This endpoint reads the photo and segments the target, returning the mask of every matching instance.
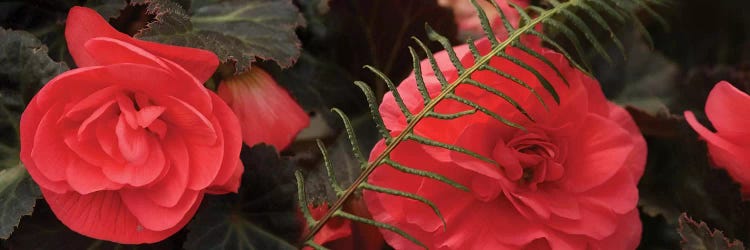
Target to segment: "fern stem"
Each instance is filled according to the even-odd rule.
[[[360,186],[378,166],[383,164],[393,150],[402,142],[408,139],[408,135],[412,133],[418,122],[430,114],[438,103],[454,92],[454,90],[474,73],[482,67],[514,41],[519,39],[523,35],[532,30],[544,20],[548,19],[562,9],[575,4],[581,0],[572,0],[547,11],[540,13],[540,15],[524,26],[517,29],[509,35],[507,39],[498,45],[493,47],[489,53],[477,59],[473,65],[460,74],[451,84],[447,86],[435,97],[429,99],[422,110],[416,114],[409,120],[407,125],[378,156],[373,159],[362,172],[353,182],[350,187],[346,189],[344,194],[330,207],[329,212],[322,217],[318,221],[303,238],[302,242],[306,242],[314,237],[314,235],[320,231],[325,223],[333,217],[335,213],[339,213],[346,201],[357,191]],[[415,65],[415,71],[421,68],[418,62]],[[410,52],[414,55],[414,51],[411,47]]]
[[[305,245],[309,246],[315,250],[329,250],[329,249],[323,246],[318,244],[311,240],[305,243],[307,244]]]

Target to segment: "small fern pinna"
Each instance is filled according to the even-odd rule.
[[[605,30],[615,45],[624,53],[624,48],[607,19],[616,19],[619,25],[633,24],[642,31],[645,38],[651,40],[634,12],[641,9],[659,19],[651,5],[666,5],[662,0],[594,0],[546,1],[548,9],[532,6],[525,9],[508,1],[509,5],[520,15],[520,24],[512,23],[497,1],[489,1],[501,19],[502,28],[492,27],[487,14],[476,0],[472,0],[486,37],[476,41],[469,39],[464,46],[453,47],[447,39],[426,26],[429,39],[441,44],[446,50],[434,55],[420,39],[413,38],[417,48],[410,48],[414,71],[399,87],[387,76],[373,67],[364,66],[384,81],[391,92],[384,97],[382,106],[378,106],[376,96],[365,82],[354,82],[364,92],[374,121],[382,138],[367,160],[358,143],[349,118],[339,109],[332,110],[342,118],[355,156],[363,170],[349,187],[341,187],[335,177],[333,166],[322,143],[317,143],[323,155],[330,182],[337,196],[328,213],[316,220],[310,213],[301,172],[296,172],[299,204],[309,228],[299,246],[327,249],[312,239],[331,218],[338,217],[379,227],[391,245],[397,248],[448,248],[463,249],[518,247],[600,247],[635,248],[627,237],[640,237],[640,223],[635,205],[638,196],[635,186],[642,173],[645,162],[645,144],[632,120],[623,109],[605,100],[597,84],[589,75],[591,66],[585,61],[575,59],[589,57],[584,48],[590,47],[605,60],[613,61],[591,29]],[[463,198],[477,196],[484,200],[503,195],[501,208],[522,207],[519,217],[529,217],[530,213],[538,215],[545,224],[526,242],[483,238],[484,233],[495,238],[509,237],[490,232],[462,232],[474,235],[458,239],[450,233],[462,228],[460,221],[485,214],[474,215],[441,213],[441,208],[453,211]],[[360,217],[341,210],[347,199],[363,194],[375,219]],[[589,152],[587,142],[601,148],[613,144],[610,151],[618,151],[618,157],[607,156],[606,166],[591,166],[601,173],[589,174],[587,169],[577,165],[593,165],[601,152]],[[414,204],[432,210],[440,222],[437,230],[434,223],[422,223],[428,215],[417,212],[407,215],[387,211]],[[504,222],[512,225],[489,225],[520,230],[535,228],[532,222],[516,218],[505,218]],[[533,196],[537,190],[548,190],[549,202],[562,203],[549,209],[535,205]],[[473,138],[485,138],[490,134],[504,147],[479,147]],[[605,190],[623,192],[620,198],[608,200],[597,194]],[[508,161],[497,148],[511,148],[519,161]],[[481,178],[503,174],[508,183],[498,184]],[[609,135],[594,134],[587,126],[601,126]],[[575,54],[550,34],[555,34],[571,45]],[[421,64],[417,50],[421,50],[428,58]],[[440,197],[457,191],[464,193],[451,198]],[[454,174],[463,171],[485,176],[478,179],[471,174]],[[577,197],[575,203],[569,203],[565,195]],[[637,221],[637,225],[617,223],[626,220]],[[413,178],[416,183],[406,183],[400,178]],[[575,155],[578,151],[587,152],[580,160]],[[603,212],[598,211],[608,202],[612,205]],[[592,224],[606,225],[602,228],[590,229]],[[543,156],[539,159],[523,158],[529,155]],[[593,217],[602,218],[608,222],[588,220]],[[561,208],[575,205],[575,212]],[[558,52],[541,48],[543,43]],[[510,216],[498,211],[496,217]],[[582,34],[586,43],[577,38]],[[559,235],[577,235],[568,238]]]

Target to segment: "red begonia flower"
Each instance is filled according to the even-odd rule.
[[[249,71],[222,81],[218,88],[218,95],[229,104],[241,122],[243,140],[249,146],[261,143],[265,143],[275,146],[278,152],[287,147],[301,130],[309,125],[309,116],[281,86],[265,71],[255,65]]]
[[[204,50],[166,45],[138,40],[116,31],[95,10],[74,6],[69,12],[65,34],[70,52],[79,68],[64,73],[49,81],[30,102],[21,118],[21,159],[54,213],[66,226],[79,233],[94,238],[129,244],[157,242],[178,231],[192,218],[205,193],[237,192],[243,168],[239,156],[241,142],[239,122],[227,105],[216,95],[204,88],[202,83],[209,78],[218,65],[218,58],[212,53]]]
[[[417,201],[365,190],[364,196],[370,211],[376,220],[396,226],[421,241],[430,249],[635,249],[641,237],[641,224],[636,206],[638,199],[637,183],[643,173],[646,157],[646,144],[630,115],[622,108],[606,100],[597,82],[569,65],[568,61],[558,53],[541,47],[540,41],[524,38],[525,45],[547,58],[558,68],[569,86],[544,62],[516,48],[508,48],[506,52],[537,70],[557,90],[561,104],[557,104],[533,73],[503,58],[494,57],[489,64],[530,85],[539,95],[507,78],[486,70],[473,73],[471,78],[500,90],[518,102],[535,121],[529,120],[512,105],[497,96],[465,83],[456,89],[456,94],[474,102],[522,126],[525,130],[510,127],[480,112],[451,120],[425,118],[413,129],[416,134],[473,151],[495,162],[494,164],[458,152],[408,141],[403,142],[391,152],[390,158],[404,165],[437,173],[462,184],[471,190],[466,192],[429,178],[403,173],[385,165],[378,167],[368,179],[372,184],[417,194],[434,202],[440,210],[447,223],[445,230],[439,217],[426,205]],[[387,93],[380,108],[387,127],[394,136],[402,132],[407,124],[392,94]],[[397,87],[409,111],[416,115],[424,106],[413,73]],[[424,60],[421,66],[428,92],[434,98],[442,89],[429,64]],[[420,249],[417,245],[391,231],[381,230],[387,242],[396,249]],[[434,108],[437,113],[450,114],[473,109],[458,101],[444,100]],[[456,80],[458,74],[452,66],[447,53],[443,51],[436,54],[439,65],[448,81]],[[473,58],[465,45],[454,48],[465,67],[473,65]],[[490,52],[490,42],[485,38],[478,42],[479,52]],[[382,139],[371,152],[371,159],[384,151],[385,145]],[[546,101],[546,109],[537,98]]]
[[[685,111],[685,117],[690,126],[707,142],[710,157],[715,165],[726,170],[733,179],[741,185],[743,198],[747,199],[750,195],[750,117],[750,96],[725,81],[716,84],[709,94],[705,107],[705,111],[716,132],[712,132],[699,123],[691,111]]]

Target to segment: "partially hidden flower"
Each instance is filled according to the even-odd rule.
[[[250,146],[260,143],[266,143],[274,146],[279,151],[287,147],[301,130],[309,125],[310,121],[309,116],[289,94],[286,90],[281,87],[267,72],[254,65],[249,71],[222,81],[218,88],[218,95],[227,102],[240,120],[242,128],[242,137],[245,143]]]
[[[470,0],[438,0],[439,5],[453,10],[455,21],[459,31],[465,36],[484,36],[484,32],[478,15],[477,10]],[[491,27],[502,37],[507,36],[500,14],[491,2],[484,0],[477,0],[478,5],[483,9],[487,16]],[[505,15],[506,19],[513,25],[516,26],[520,20],[520,16],[516,9],[509,4],[509,1],[520,6],[518,7],[525,7],[529,5],[529,0],[491,0],[496,2]]]
[[[473,73],[472,79],[498,89],[517,102],[534,121],[528,118],[507,101],[480,88],[467,84],[460,85],[454,93],[524,128],[511,127],[461,102],[447,99],[435,106],[435,113],[454,114],[466,111],[475,113],[449,120],[426,117],[414,129],[415,134],[471,151],[486,159],[409,140],[399,143],[388,156],[403,165],[440,174],[467,187],[470,191],[466,192],[430,178],[404,173],[384,164],[376,168],[369,178],[371,184],[417,194],[435,203],[446,222],[445,228],[439,217],[425,204],[411,199],[370,191],[364,191],[365,200],[374,219],[396,226],[426,245],[430,249],[635,249],[641,238],[641,224],[636,206],[638,199],[637,183],[644,171],[646,156],[646,144],[634,121],[624,109],[606,100],[597,82],[569,65],[568,61],[558,53],[541,47],[540,41],[527,37],[523,41],[525,45],[545,57],[560,70],[561,77],[547,64],[517,48],[509,47],[506,52],[532,68],[549,81],[559,95],[559,106],[533,72],[500,57],[493,57],[488,64],[509,74],[507,78],[486,70]],[[384,96],[380,109],[386,126],[394,136],[402,132],[407,124],[392,92]],[[397,87],[406,107],[414,115],[425,107],[413,73]],[[429,95],[435,98],[442,88],[428,61],[423,61],[421,67]],[[387,242],[396,249],[421,249],[411,241],[387,230],[381,230]],[[443,74],[449,82],[456,80],[459,75],[443,50],[435,55]],[[464,44],[455,48],[465,68],[474,64],[474,58]],[[370,153],[371,160],[385,151],[385,142],[381,140]],[[478,41],[479,51],[484,54],[490,51],[490,42],[484,38]],[[534,93],[512,79],[523,80]]]
[[[173,46],[138,40],[116,31],[95,10],[74,6],[69,12],[65,33],[69,50],[78,68],[64,73],[49,81],[30,102],[21,118],[21,159],[57,218],[74,231],[93,238],[128,244],[158,242],[179,231],[194,215],[206,192],[218,194],[237,191],[243,169],[239,156],[241,142],[239,122],[227,105],[216,95],[204,88],[202,83],[212,75],[218,64],[218,57],[209,51]]]
[[[334,217],[327,222],[313,238],[314,242],[329,249],[336,250],[354,249],[371,250],[377,250],[382,249],[384,242],[382,237],[378,229],[372,226],[360,223],[352,223],[351,221],[338,217]],[[364,218],[371,218],[366,206],[361,198],[352,198],[345,204],[345,211]],[[329,206],[326,202],[316,206],[312,204],[308,206],[313,218],[319,221],[329,210]],[[309,232],[309,229],[306,225],[303,231],[303,236]],[[301,221],[305,221],[304,220],[300,214]],[[304,249],[313,249],[307,247]]]
[[[710,92],[705,105],[705,112],[716,132],[711,131],[702,125],[691,111],[685,111],[684,115],[688,123],[707,143],[709,154],[714,164],[718,167],[726,170],[733,179],[740,184],[743,198],[748,199],[750,195],[750,96],[724,80],[715,85]]]

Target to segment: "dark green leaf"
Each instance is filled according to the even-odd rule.
[[[645,172],[638,185],[640,197],[639,204],[642,212],[651,217],[663,216],[675,228],[680,214],[686,212],[702,219],[714,226],[721,228],[727,236],[744,240],[748,237],[750,203],[742,202],[739,186],[722,170],[711,166],[705,144],[680,116],[671,115],[665,111],[657,114],[652,114],[632,108],[628,109],[646,138],[649,151]],[[661,229],[654,227],[644,228],[644,234],[660,233]],[[677,242],[651,242],[658,245],[669,245]],[[676,241],[677,239],[666,238],[658,240],[665,241]]]
[[[295,195],[296,190],[293,174],[293,166],[284,158],[279,158],[272,146],[258,145],[250,149],[244,148],[241,157],[245,165],[241,188],[238,194],[231,194],[219,196],[206,196],[195,218],[188,226],[189,231],[185,245],[185,249],[296,249],[292,244],[298,239],[302,224],[297,215]]]
[[[686,213],[682,213],[679,218],[679,232],[682,238],[682,249],[689,250],[744,250],[744,244],[740,241],[727,239],[721,231],[709,228],[707,224],[701,221],[700,223],[688,217]]]
[[[19,139],[19,125],[20,115],[26,104],[44,83],[69,68],[65,64],[55,62],[48,57],[46,47],[30,33],[19,31],[11,31],[0,28],[0,80],[3,84],[0,88],[0,131],[4,131],[0,137],[0,238],[6,239],[13,231],[22,216],[28,215],[32,212],[36,199],[40,197],[40,191],[30,178],[20,161],[18,156],[20,144]]]
[[[121,10],[127,6],[126,0],[92,0],[86,2],[86,6],[95,9],[99,13],[105,18],[111,18],[119,16]]]
[[[25,215],[31,215],[37,199],[41,197],[40,191],[37,185],[31,180],[22,164],[19,164],[13,167],[0,170],[0,238],[7,239],[11,234],[20,221],[21,217]]]
[[[680,72],[679,67],[660,52],[651,50],[636,30],[631,28],[619,35],[626,50],[627,60],[620,60],[616,57],[613,65],[605,65],[603,60],[594,60],[594,74],[601,84],[605,94],[618,103],[637,107],[653,113],[668,107],[676,108],[674,104],[680,92],[677,79]],[[613,43],[607,49],[611,55],[618,56],[617,50],[619,50]]]
[[[210,50],[216,53],[222,61],[234,61],[237,73],[245,70],[258,58],[264,60],[273,60],[280,66],[285,68],[291,66],[296,61],[300,54],[300,42],[295,33],[296,27],[304,25],[304,20],[296,7],[292,4],[291,0],[279,0],[224,1],[196,6],[191,17],[183,6],[175,2],[163,0],[140,0],[133,3],[148,3],[147,13],[156,14],[156,21],[149,24],[147,28],[140,32],[137,37],[148,40],[182,46],[193,47]]]
[[[73,1],[69,0],[52,0],[44,1],[38,0],[34,1],[26,0],[12,0],[10,1],[0,1],[0,26],[7,29],[28,31],[42,41],[49,49],[49,56],[55,60],[60,61],[65,60],[67,50],[64,35],[64,25],[68,10],[74,5]]]

